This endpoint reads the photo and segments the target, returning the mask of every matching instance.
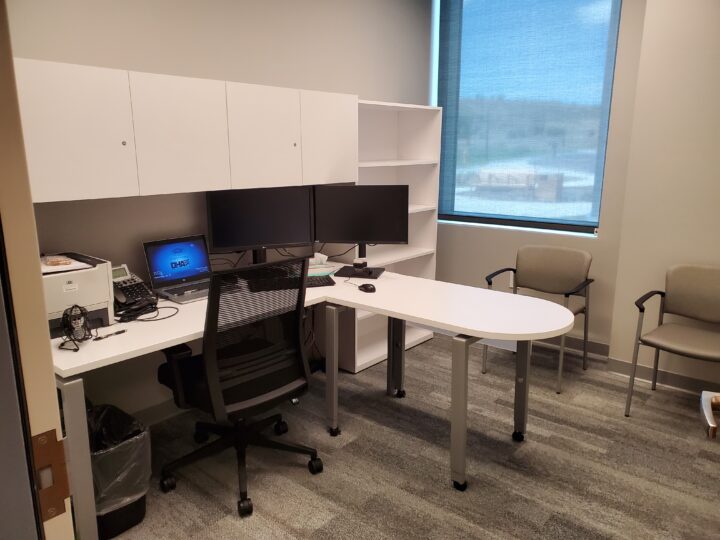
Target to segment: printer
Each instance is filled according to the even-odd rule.
[[[87,310],[89,323],[92,329],[110,325],[114,319],[113,303],[114,299],[111,266],[109,261],[77,253],[63,253],[56,256],[46,257],[42,265],[44,294],[51,336],[55,338],[63,335],[62,318],[64,310],[74,305],[79,305]],[[50,259],[62,260],[61,264],[47,264]]]

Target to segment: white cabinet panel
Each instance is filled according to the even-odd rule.
[[[297,185],[302,183],[301,130],[300,125],[300,90],[283,88],[228,82],[227,87],[231,171],[233,188],[267,187]]]
[[[127,71],[25,59],[15,59],[15,67],[20,107],[33,201],[38,202],[116,197],[138,195],[138,181]]]
[[[199,79],[146,73],[130,72],[130,83],[137,150],[138,175],[141,195],[230,189],[230,169],[225,81]]]
[[[357,96],[323,92],[301,90],[301,96],[303,180],[303,184],[318,184],[338,182],[356,182],[358,177],[358,105]]]

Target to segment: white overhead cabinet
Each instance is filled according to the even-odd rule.
[[[344,94],[301,90],[302,144],[302,158],[303,184],[319,184],[343,182],[356,182],[358,177],[358,105],[357,96]]]
[[[302,184],[302,169],[300,91],[295,89],[227,82],[227,100],[232,181],[232,188],[276,187]]]
[[[33,201],[38,202],[133,196],[139,193],[130,97],[127,71],[25,59],[15,59],[15,67],[22,123]]]
[[[225,81],[201,79],[146,73],[129,72],[137,153],[137,165],[141,195],[147,195],[227,189],[231,188]]]

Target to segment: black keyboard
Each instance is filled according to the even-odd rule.
[[[202,283],[198,283],[185,285],[178,287],[170,289],[166,289],[165,292],[169,294],[179,295],[183,294],[187,291],[201,291],[209,289],[209,283],[206,282]]]
[[[335,282],[329,274],[324,276],[308,276],[307,278],[306,287],[315,287],[334,286]]]

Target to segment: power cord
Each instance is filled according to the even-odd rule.
[[[358,244],[355,244],[350,247],[350,248],[343,252],[338,254],[328,256],[328,259],[339,257],[348,253],[356,247],[357,247]]]

